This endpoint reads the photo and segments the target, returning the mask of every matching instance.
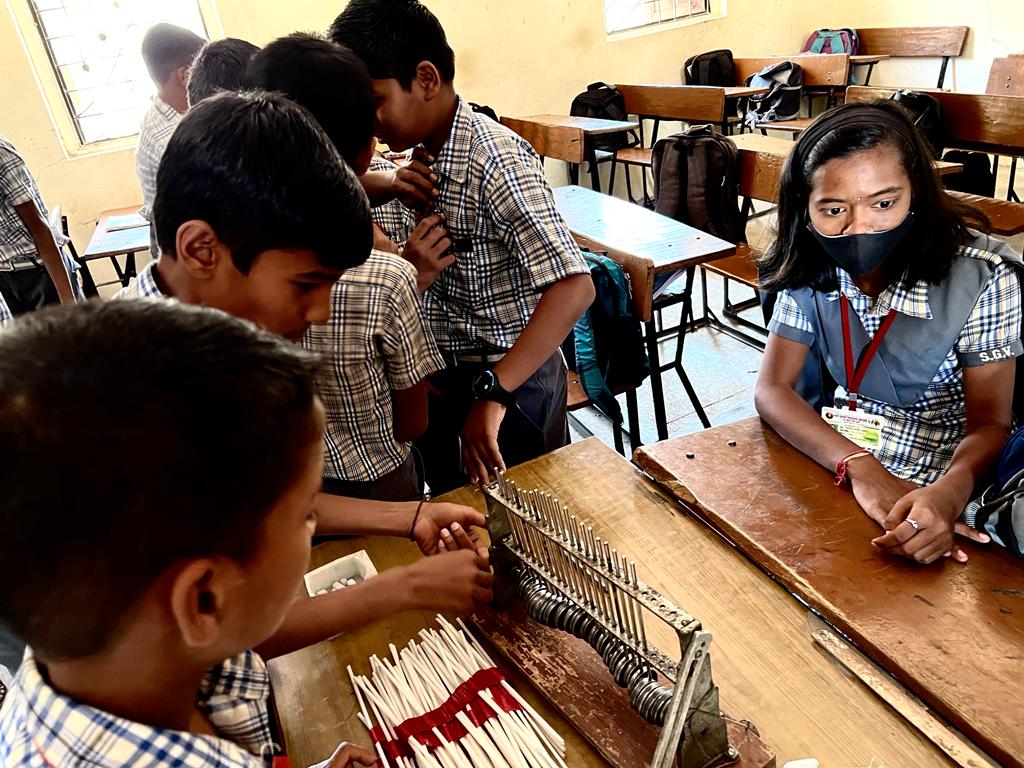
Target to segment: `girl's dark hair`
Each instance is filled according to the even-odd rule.
[[[913,188],[912,210],[915,214],[913,226],[889,261],[892,275],[898,276],[906,272],[909,283],[924,280],[935,285],[946,277],[957,249],[970,239],[969,226],[988,231],[990,224],[983,213],[949,196],[943,188],[932,163],[933,153],[928,143],[914,126],[905,108],[894,102],[884,100],[871,103],[846,104],[825,113],[802,135],[784,164],[779,183],[777,221],[774,241],[759,264],[761,289],[770,292],[805,287],[825,292],[837,288],[835,265],[808,229],[808,208],[814,172],[828,161],[886,145],[896,146]]]

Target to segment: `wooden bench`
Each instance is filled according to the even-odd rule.
[[[630,167],[641,167],[644,201],[649,200],[646,172],[651,166],[652,147],[657,141],[661,121],[668,120],[686,123],[711,123],[722,126],[722,131],[726,131],[725,112],[725,89],[717,87],[651,84],[619,84],[615,86],[622,94],[627,114],[636,115],[640,123],[641,146],[622,149],[617,152],[614,162]],[[644,121],[653,121],[650,143],[644,140]],[[630,177],[627,170],[626,177],[628,197],[633,200]],[[609,192],[614,194],[614,164]]]
[[[739,331],[721,322],[708,307],[706,272],[720,275],[724,280],[724,293],[723,314],[735,322],[756,332],[761,336],[767,336],[766,329],[741,317],[738,313],[755,305],[751,300],[733,305],[729,295],[729,282],[734,281],[757,292],[759,288],[757,262],[763,255],[762,251],[745,243],[736,245],[736,254],[702,265],[702,290],[705,313],[703,320],[712,326],[755,348],[764,349],[764,342],[760,339]],[[739,151],[738,155],[739,175],[739,192],[744,201],[743,212],[745,216],[749,214],[753,200],[776,203],[779,179],[785,158],[775,153]]]
[[[1016,156],[1024,155],[1024,132],[1020,129],[1024,122],[1024,98],[1017,96],[968,94],[938,91],[927,91],[942,103],[945,135],[947,145],[999,155]],[[992,221],[994,234],[1009,235],[1024,232],[1024,204],[974,196],[978,206]],[[852,86],[847,90],[847,103],[889,99],[895,89],[878,87]]]
[[[739,58],[734,60],[735,76],[738,83],[742,83],[766,67],[782,61],[792,61],[801,67],[805,94],[808,98],[808,114],[811,115],[811,98],[816,95],[828,95],[826,108],[832,106],[835,100],[835,94],[846,87],[849,78],[850,66],[850,55],[843,53],[838,54],[806,54],[749,58]],[[775,127],[775,123],[767,123],[766,127]]]
[[[994,59],[991,66],[986,91],[987,95],[1000,95],[1024,97],[1024,57],[1011,55],[1011,57]],[[1014,156],[1011,161],[1007,197],[1007,201],[1021,202],[1015,190],[1015,182],[1017,162],[1018,157]],[[998,173],[998,155],[994,163],[994,172]]]
[[[962,55],[969,30],[967,26],[950,26],[948,27],[913,27],[861,28],[857,30],[860,46],[860,53],[866,55],[878,54],[893,57],[925,57],[942,58],[937,87],[942,89],[950,58]]]

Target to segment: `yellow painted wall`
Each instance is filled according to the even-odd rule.
[[[457,88],[472,100],[490,104],[505,115],[566,111],[572,97],[590,81],[679,82],[680,63],[688,54],[728,46],[741,56],[796,51],[809,29],[821,26],[965,23],[974,27],[967,58],[954,66],[949,83],[961,90],[981,90],[991,57],[1024,47],[1024,4],[1016,0],[974,0],[969,18],[963,0],[842,0],[829,4],[805,0],[766,4],[761,0],[729,0],[726,18],[609,42],[603,31],[602,0],[427,0],[445,26],[457,56]],[[8,8],[0,14],[0,129],[22,150],[49,203],[60,201],[72,225],[72,234],[80,249],[86,243],[97,214],[104,209],[134,204],[140,197],[130,150],[68,159],[61,146]],[[258,44],[294,30],[323,30],[342,7],[340,0],[214,0],[225,34],[246,38]],[[895,61],[877,72],[878,82],[929,84],[938,65],[928,61],[922,74]],[[556,181],[562,170],[552,169]]]

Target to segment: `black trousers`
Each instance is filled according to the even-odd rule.
[[[44,266],[12,271],[0,271],[0,291],[13,315],[18,316],[41,308],[46,305],[60,303],[56,288]]]
[[[515,391],[518,406],[508,409],[499,432],[498,443],[506,466],[510,467],[539,456],[568,444],[569,438],[566,411],[567,382],[565,364],[557,350],[540,368]],[[429,397],[429,423],[426,433],[414,443],[423,458],[426,481],[434,495],[443,493],[470,482],[462,466],[460,434],[473,401],[471,385],[474,379],[491,365],[480,363],[461,363],[434,375],[430,380],[438,392]]]
[[[374,480],[368,481],[350,481],[324,477],[322,483],[322,491],[329,494],[362,499],[369,499],[383,501],[410,501],[423,499],[423,480],[417,466],[415,452],[411,452],[405,461],[395,469]]]

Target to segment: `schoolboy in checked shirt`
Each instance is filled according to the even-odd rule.
[[[428,484],[435,492],[486,479],[494,468],[502,469],[567,444],[566,371],[558,347],[595,295],[584,259],[556,209],[538,157],[527,143],[507,129],[473,112],[454,90],[454,56],[438,20],[419,2],[384,0],[352,0],[328,32],[335,42],[350,47],[368,66],[378,101],[378,137],[396,151],[423,145],[419,152],[426,155],[424,202],[444,216],[457,258],[440,273],[435,262],[416,265],[429,284],[423,301],[428,321],[449,367],[431,380],[438,393],[431,397],[428,431],[417,443],[423,453]]]
[[[252,648],[263,645],[287,616],[308,563],[322,460],[323,411],[316,393],[317,360],[297,346],[219,311],[172,302],[113,302],[47,308],[22,318],[0,336],[0,479],[9,493],[0,525],[0,619],[30,646],[0,715],[0,765],[9,768],[114,768],[143,765],[200,768],[266,768],[279,748],[273,743],[269,718],[270,681],[265,661]],[[145,457],[153,463],[113,485],[106,481],[97,462],[111,456]],[[329,768],[377,763],[368,751],[346,744],[329,759]],[[47,557],[40,557],[33,543],[46,538]],[[45,482],[56,474],[66,482]]]

